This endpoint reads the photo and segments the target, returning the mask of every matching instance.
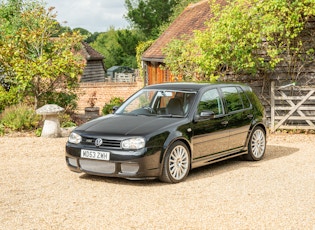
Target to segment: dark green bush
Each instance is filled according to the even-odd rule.
[[[102,110],[103,115],[105,115],[109,114],[113,112],[113,107],[115,106],[119,106],[123,103],[124,99],[119,97],[114,97],[110,99],[110,102],[105,104]]]
[[[71,112],[76,109],[77,105],[78,96],[74,93],[54,92],[49,92],[45,94],[40,98],[40,100],[39,107],[44,105],[47,104],[56,104],[65,109],[66,114],[67,113]]]

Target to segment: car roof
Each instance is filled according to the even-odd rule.
[[[241,87],[246,90],[250,90],[248,86],[242,84],[236,83],[203,83],[183,82],[176,82],[174,83],[165,83],[149,85],[144,88],[147,89],[156,89],[171,90],[190,91],[198,91],[203,88],[211,86],[236,86],[236,85]]]

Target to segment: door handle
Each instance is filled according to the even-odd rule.
[[[227,121],[222,121],[221,124],[225,126],[230,122]]]

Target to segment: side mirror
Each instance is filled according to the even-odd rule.
[[[214,114],[215,115],[213,111],[203,111],[200,113],[200,117],[209,118],[214,118]]]
[[[194,120],[197,121],[211,119],[215,117],[215,113],[212,111],[201,111],[199,115],[195,115],[195,116]]]
[[[116,111],[119,107],[120,106],[114,106],[112,109],[112,113],[115,113]]]

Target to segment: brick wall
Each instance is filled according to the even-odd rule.
[[[126,99],[145,85],[142,81],[138,81],[133,83],[122,83],[106,82],[84,83],[80,83],[80,87],[77,91],[77,95],[79,96],[78,104],[77,113],[84,113],[84,107],[90,107],[89,100],[95,92],[96,94],[95,107],[100,107],[101,111],[105,103],[109,103],[109,102],[112,97],[120,97]]]

